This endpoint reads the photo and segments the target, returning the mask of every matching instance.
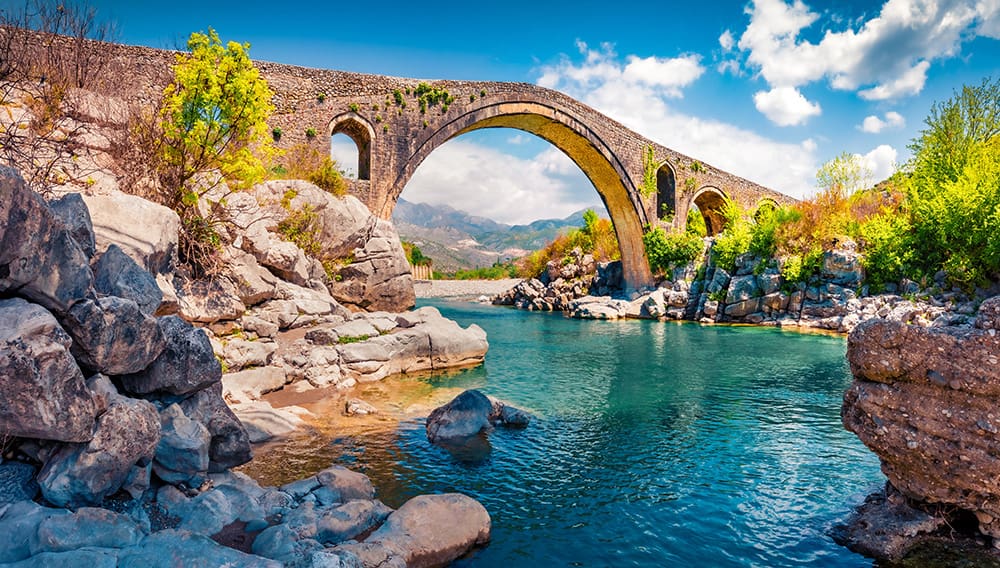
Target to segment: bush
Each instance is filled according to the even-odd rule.
[[[338,196],[347,195],[347,186],[336,164],[328,154],[309,144],[298,144],[287,151],[282,159],[282,163],[274,165],[271,170],[272,177],[283,179],[299,179],[306,180],[331,193]]]
[[[895,212],[887,212],[870,217],[861,227],[860,232],[861,247],[864,253],[863,264],[866,275],[866,280],[874,291],[882,291],[887,283],[901,281],[911,264],[913,249],[912,229],[908,216]]]
[[[508,278],[513,278],[517,276],[517,269],[512,263],[496,263],[489,267],[483,267],[466,270],[459,270],[450,278],[458,280],[496,280]]]
[[[822,268],[822,264],[824,251],[821,247],[816,247],[802,254],[792,254],[781,259],[780,266],[780,273],[785,282],[786,286],[800,282],[807,282],[814,276],[819,274]]]
[[[643,242],[651,269],[656,273],[666,272],[675,266],[686,264],[695,260],[703,253],[704,243],[701,237],[689,232],[676,232],[666,233],[662,227],[658,227],[652,230],[647,230],[643,237]]]
[[[545,247],[515,261],[517,277],[530,278],[539,276],[545,269],[548,262],[565,257],[572,249],[579,248],[585,253],[593,255],[596,262],[604,262],[620,259],[620,251],[614,227],[610,220],[599,218],[592,209],[584,212],[584,224],[582,228],[569,230],[566,234],[558,236]]]

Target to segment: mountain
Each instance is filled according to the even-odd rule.
[[[491,265],[500,260],[508,260],[520,257],[545,246],[559,234],[582,226],[584,209],[562,219],[548,219],[538,220],[526,225],[508,225],[483,217],[473,215],[446,205],[436,206],[399,199],[393,214],[393,221],[401,237],[418,245],[425,256],[433,258],[435,270],[446,272]],[[606,211],[602,208],[594,208],[602,217],[607,217]]]

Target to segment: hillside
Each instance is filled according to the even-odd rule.
[[[433,259],[436,270],[445,272],[491,265],[495,262],[519,257],[544,246],[562,232],[582,225],[583,209],[562,219],[548,219],[538,220],[526,225],[508,225],[461,211],[445,205],[438,206],[411,202],[400,199],[393,214],[393,221],[401,237],[418,245],[425,255]],[[597,214],[607,218],[607,212],[600,207]]]

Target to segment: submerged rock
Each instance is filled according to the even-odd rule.
[[[428,439],[433,443],[450,443],[473,437],[496,426],[518,427],[523,428],[530,423],[530,415],[523,411],[489,398],[476,389],[469,389],[460,394],[447,404],[435,409],[429,416],[425,427]]]

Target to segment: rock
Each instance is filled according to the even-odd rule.
[[[97,404],[84,382],[84,377],[70,352],[71,340],[52,315],[41,307],[19,298],[0,300],[0,415],[0,430],[9,436],[58,440],[69,442],[84,442],[91,439],[97,413]]]
[[[822,276],[833,281],[834,283],[846,286],[857,286],[864,278],[864,270],[862,264],[862,256],[855,251],[856,245],[848,238],[840,247],[824,253],[823,258]]]
[[[197,392],[179,403],[186,416],[205,425],[211,435],[209,472],[218,472],[248,462],[252,457],[249,439],[245,428],[221,397],[221,382],[216,382],[211,386]]]
[[[369,565],[367,559],[375,546],[397,559],[378,565],[417,568],[446,565],[474,548],[488,543],[490,536],[490,518],[488,512],[475,500],[460,494],[443,494],[416,496],[389,516],[383,525],[364,541],[363,545],[343,545],[334,549],[357,553]]]
[[[380,526],[393,511],[378,500],[353,500],[325,512],[317,520],[317,530],[315,539],[322,544],[331,545],[338,544],[347,540],[354,539]]]
[[[870,495],[855,512],[845,525],[835,529],[834,538],[838,543],[860,554],[883,561],[896,562],[900,560],[922,540],[945,526],[946,519],[934,516],[911,507],[902,496],[889,485],[885,492],[880,492]]]
[[[39,486],[35,480],[36,468],[30,464],[18,462],[8,461],[0,465],[0,508],[8,504],[26,500],[33,500],[39,491]]]
[[[342,338],[346,339],[369,338],[381,335],[378,329],[377,329],[365,319],[358,319],[352,321],[346,322],[333,327],[331,331],[338,337],[338,341]]]
[[[389,221],[377,219],[368,241],[362,247],[354,250],[353,261],[342,267],[338,273],[339,278],[328,284],[331,295],[340,302],[367,310],[389,311],[398,312],[411,308],[415,301],[412,275],[395,229]]]
[[[273,274],[259,264],[253,256],[242,251],[231,249],[226,249],[228,260],[226,269],[228,277],[234,286],[237,296],[245,306],[253,306],[274,298],[276,291],[277,280]]]
[[[651,318],[665,317],[667,309],[664,290],[659,289],[648,295],[643,303],[644,308]]]
[[[121,375],[138,372],[150,365],[164,351],[164,336],[155,318],[141,311],[137,303],[131,300],[108,295],[96,300],[87,300],[74,305],[63,320],[66,329],[73,338],[73,354],[83,364],[97,372],[112,375]]]
[[[478,390],[466,390],[444,406],[436,408],[429,416],[426,423],[427,439],[433,443],[471,437],[491,428],[490,416],[493,410],[492,402]]]
[[[79,193],[68,193],[57,199],[50,201],[48,205],[54,214],[61,219],[73,238],[87,257],[91,258],[95,255],[96,247],[93,225],[89,211],[85,202]]]
[[[66,516],[68,511],[43,507],[31,501],[21,501],[0,509],[0,563],[8,563],[30,558],[33,548],[37,548],[38,527],[45,520],[55,516]]]
[[[150,365],[140,372],[120,377],[121,384],[126,391],[136,394],[148,394],[156,392],[168,393],[174,395],[185,395],[219,383],[221,379],[221,367],[215,356],[208,338],[203,331],[194,327],[176,316],[166,316],[158,319],[158,330],[164,339],[165,347],[156,359]]]
[[[156,449],[153,468],[160,478],[170,483],[186,483],[199,474],[203,475],[207,473],[209,462],[209,450],[211,435],[204,425],[187,417],[179,405],[171,404],[159,412],[161,436]]]
[[[761,298],[758,297],[749,299],[726,305],[724,312],[726,316],[734,318],[741,318],[760,310],[761,304]]]
[[[285,436],[299,429],[305,424],[299,414],[308,414],[307,410],[296,407],[273,408],[270,404],[264,401],[254,401],[234,405],[232,409],[244,427],[251,443],[258,443],[270,440],[276,437]],[[292,410],[299,410],[298,414]]]
[[[236,320],[246,312],[246,307],[240,299],[238,292],[235,286],[226,279],[184,281],[177,290],[179,315],[186,321],[200,323],[212,323],[222,320]]]
[[[975,320],[975,327],[986,330],[1000,330],[1000,296],[994,296],[983,301],[979,308],[977,316]]]
[[[379,414],[377,408],[363,400],[355,398],[350,398],[345,403],[345,414],[349,416],[353,416],[357,415],[362,416],[375,414]]]
[[[221,545],[206,537],[179,530],[167,529],[153,534],[145,538],[140,545],[124,549],[119,555],[118,568],[168,568],[180,566],[187,568],[210,568],[224,566],[238,566],[242,568],[282,568],[281,563],[257,556],[249,555]]]
[[[65,552],[43,552],[22,561],[3,565],[9,568],[47,568],[53,566],[61,568],[117,568],[118,549],[88,547]]]
[[[346,551],[337,551],[326,549],[312,552],[311,563],[312,568],[364,568],[362,561],[355,555]]]
[[[153,275],[173,273],[177,264],[178,237],[181,225],[179,216],[171,209],[132,195],[118,192],[109,195],[82,195],[91,215],[98,251],[102,252],[111,244],[115,244]]]
[[[283,368],[277,367],[261,367],[223,375],[222,379],[224,399],[235,402],[248,402],[260,399],[262,395],[278,390],[284,387],[286,380],[286,374]]]
[[[249,341],[238,339],[229,339],[225,344],[221,354],[229,369],[236,371],[249,367],[262,367],[269,364],[272,356],[277,349],[277,344],[265,341]]]
[[[160,425],[157,411],[150,402],[120,396],[111,402],[106,412],[97,419],[97,424],[92,441],[80,444],[68,444],[62,447],[46,461],[37,479],[44,496],[51,503],[65,507],[74,507],[100,503],[104,498],[120,489],[125,482],[134,464],[153,458],[160,434]]]
[[[495,425],[516,428],[522,428],[526,427],[530,424],[531,416],[526,412],[496,400],[491,399],[492,407],[490,418],[491,423]]]
[[[145,536],[139,526],[126,516],[106,509],[84,507],[69,515],[60,515],[48,517],[38,525],[37,546],[32,546],[32,555],[44,552],[59,552],[74,551],[82,547],[123,548],[135,545]]]
[[[624,318],[629,307],[629,302],[622,300],[612,299],[609,297],[601,297],[586,296],[573,300],[569,304],[571,317],[586,319],[602,319],[611,320]]]
[[[112,244],[107,249],[99,258],[94,267],[94,273],[95,277],[94,286],[99,293],[111,296],[116,296],[135,301],[141,311],[151,315],[156,313],[163,299],[163,294],[153,276],[137,264],[116,245]]]
[[[61,316],[76,302],[93,294],[93,278],[86,255],[71,235],[63,221],[53,213],[39,196],[30,190],[13,170],[0,166],[0,295],[13,292],[34,302]]]
[[[750,275],[746,276],[736,276],[731,279],[725,301],[726,304],[730,305],[744,302],[761,296],[761,290],[758,284],[756,276]],[[750,313],[757,310],[751,310]]]
[[[336,492],[339,496],[340,501],[345,502],[358,499],[363,500],[369,500],[373,498],[375,493],[369,478],[363,474],[349,470],[341,466],[333,466],[318,473],[316,478],[320,485]]]

